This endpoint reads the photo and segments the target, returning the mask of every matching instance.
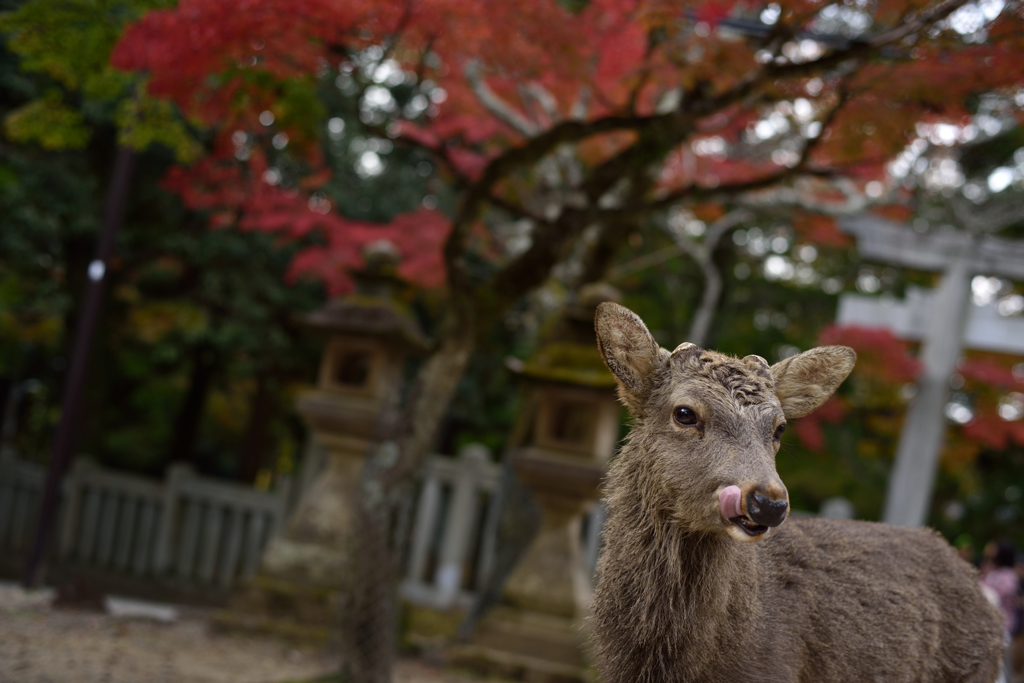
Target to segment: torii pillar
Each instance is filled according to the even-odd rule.
[[[842,221],[842,229],[856,236],[860,253],[867,259],[922,270],[944,272],[932,303],[931,312],[922,339],[921,358],[923,369],[898,442],[896,458],[888,487],[883,518],[887,523],[912,527],[924,526],[932,496],[946,426],[945,409],[950,397],[949,381],[963,348],[970,303],[971,279],[974,274],[998,275],[1018,280],[1024,279],[1024,242],[952,231],[924,234],[874,216],[862,216]],[[872,322],[847,315],[844,319],[841,310],[840,323],[867,324]]]

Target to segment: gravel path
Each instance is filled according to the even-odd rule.
[[[337,664],[321,652],[299,650],[272,639],[213,632],[207,628],[208,611],[191,608],[155,608],[139,603],[122,603],[120,611],[149,613],[150,617],[117,615],[52,609],[52,591],[27,592],[12,584],[0,584],[0,683],[268,683],[316,677],[333,671]],[[396,668],[395,683],[472,683],[478,679],[443,671],[417,660],[401,660]]]

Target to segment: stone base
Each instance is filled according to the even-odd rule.
[[[215,614],[211,622],[215,628],[227,631],[239,631],[271,635],[308,644],[318,645],[326,644],[332,635],[337,624],[340,595],[340,589],[263,575],[257,575],[235,592],[229,607]]]
[[[534,683],[589,683],[596,680],[596,674],[589,667],[584,654],[582,627],[577,620],[525,611],[504,605],[494,608],[479,625],[468,643],[452,646],[448,652],[448,662],[454,665]]]
[[[401,646],[423,651],[441,651],[451,642],[455,640],[460,626],[465,617],[465,610],[458,609],[440,610],[404,602],[401,605],[400,634]]]

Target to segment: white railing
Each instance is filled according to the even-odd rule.
[[[402,597],[411,602],[435,608],[467,607],[489,573],[495,550],[495,538],[484,531],[495,527],[493,515],[499,514],[496,503],[501,467],[492,461],[490,452],[483,445],[471,444],[462,448],[456,458],[433,456],[428,463],[415,510],[408,564],[401,587]]]
[[[471,444],[464,447],[455,458],[434,456],[429,460],[417,502],[408,563],[401,587],[402,597],[411,602],[436,609],[467,608],[489,577],[495,559],[498,506],[501,466],[493,462],[490,452],[483,445]],[[595,506],[582,525],[583,558],[591,573],[596,565],[604,516],[600,506]]]

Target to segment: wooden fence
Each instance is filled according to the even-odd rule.
[[[36,518],[46,475],[45,469],[31,463],[22,462],[7,454],[0,454],[0,555],[11,555],[27,549],[31,527]]]
[[[157,577],[177,583],[229,589],[237,579],[254,574],[265,542],[279,529],[285,517],[290,482],[284,478],[273,492],[263,492],[249,487],[199,476],[186,465],[172,465],[164,482],[104,469],[84,460],[77,460],[64,479],[56,540],[56,559],[60,562],[139,577]],[[20,555],[26,552],[37,514],[45,479],[45,468],[6,456],[0,459],[0,554]]]
[[[172,465],[164,482],[105,469],[78,459],[64,480],[55,549],[57,562],[207,589],[229,589],[240,579],[254,575],[265,543],[283,528],[290,498],[290,481],[284,478],[271,493],[197,475],[186,465]],[[466,607],[487,578],[495,557],[495,530],[501,469],[484,446],[473,444],[464,447],[456,457],[431,456],[415,504],[407,563],[400,589],[405,600],[434,608]],[[23,555],[27,549],[45,482],[45,468],[7,456],[0,457],[0,556]],[[598,508],[584,522],[584,555],[592,571],[596,560],[602,519]]]

